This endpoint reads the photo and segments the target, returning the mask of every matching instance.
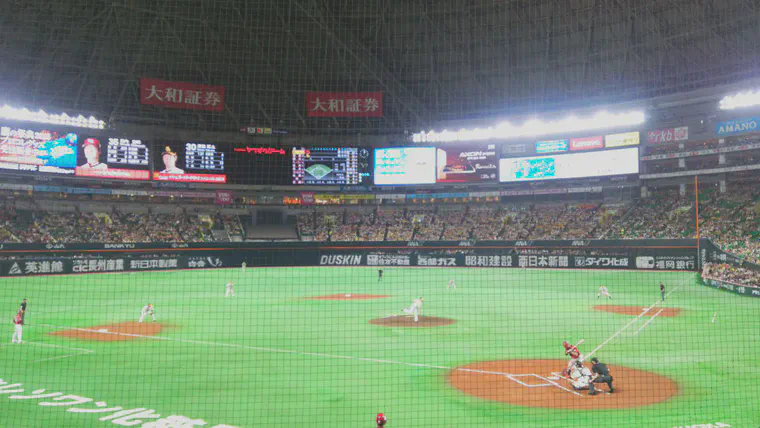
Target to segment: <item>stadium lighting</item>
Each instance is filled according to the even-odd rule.
[[[92,116],[88,118],[81,115],[77,116],[70,116],[65,113],[59,114],[49,114],[42,110],[36,112],[30,111],[26,108],[20,109],[4,105],[0,110],[0,118],[12,120],[24,121],[42,123],[57,125],[62,125],[85,128],[98,129],[105,129],[105,122],[97,119]]]
[[[536,136],[569,133],[636,125],[643,123],[647,119],[642,111],[634,111],[623,113],[612,113],[603,111],[586,118],[571,116],[555,121],[545,121],[538,119],[531,119],[520,125],[513,125],[507,121],[493,127],[469,129],[461,129],[457,131],[444,130],[439,132],[431,130],[427,132],[423,131],[413,135],[413,142],[419,143],[463,141],[478,141],[494,139],[508,139],[520,137]]]
[[[720,102],[719,106],[721,110],[730,110],[760,105],[760,90],[756,90],[754,91],[749,91],[725,96]]]

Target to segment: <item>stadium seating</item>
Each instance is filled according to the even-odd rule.
[[[696,233],[693,195],[680,196],[675,189],[654,189],[650,198],[628,202],[608,203],[539,203],[474,205],[456,204],[425,206],[388,206],[352,208],[316,207],[297,215],[297,237],[290,227],[287,239],[322,241],[381,241],[436,240],[609,239],[674,238],[694,237]],[[239,216],[214,212],[203,214],[201,207],[190,210],[164,205],[155,205],[141,211],[137,209],[112,209],[108,212],[88,212],[89,206],[72,204],[60,208],[64,211],[53,211],[50,205],[33,201],[6,203],[0,215],[0,238],[1,242],[43,243],[102,242],[106,243],[239,241],[261,237],[252,230],[246,230]],[[732,184],[729,192],[721,193],[716,188],[705,186],[701,192],[700,213],[701,236],[711,239],[722,248],[754,262],[760,261],[760,191],[753,182]]]

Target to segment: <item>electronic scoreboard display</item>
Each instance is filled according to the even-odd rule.
[[[150,180],[150,151],[148,146],[140,140],[125,138],[108,138],[103,140],[93,137],[85,139],[80,143],[80,147],[75,175],[82,177],[115,179],[132,180]]]
[[[180,144],[176,143],[165,143],[156,145],[156,153],[154,157],[154,169],[153,178],[157,181],[210,183],[227,183],[225,153],[213,143],[192,143]]]
[[[364,180],[369,181],[369,151],[365,149],[354,148],[318,147],[293,147],[292,152],[292,167],[293,177],[292,184],[301,185],[355,185],[364,184]]]

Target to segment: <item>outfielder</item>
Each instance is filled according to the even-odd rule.
[[[20,344],[22,343],[23,323],[23,317],[22,312],[19,311],[13,320],[14,326],[14,332],[12,336],[12,343],[16,343]]]
[[[146,315],[150,315],[151,316],[153,321],[155,322],[156,318],[154,313],[154,309],[153,305],[149,303],[149,304],[143,307],[142,310],[141,315],[139,319],[139,323],[142,323]]]
[[[570,360],[566,369],[565,372],[566,375],[569,375],[571,370],[576,364],[578,362],[582,362],[582,356],[578,350],[577,346],[570,345],[567,341],[563,341],[563,346],[565,349],[565,355],[570,355]],[[583,343],[582,339],[578,344]]]
[[[447,290],[451,288],[456,289],[456,286],[455,281],[452,277],[448,283],[447,288]]]
[[[233,282],[231,281],[226,284],[226,288],[225,297],[229,297],[230,296],[235,297],[234,286]]]
[[[414,300],[411,306],[408,308],[403,309],[403,312],[408,315],[414,315],[414,322],[419,322],[419,315],[421,311],[424,298],[420,297]]]
[[[242,271],[245,272],[246,270],[247,265],[246,262],[242,262],[241,267]]]
[[[599,293],[597,294],[597,298],[598,300],[600,296],[605,297],[609,299],[611,299],[611,295],[610,295],[608,290],[606,286],[602,285],[599,289]]]

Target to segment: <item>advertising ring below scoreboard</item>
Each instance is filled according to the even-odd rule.
[[[566,138],[561,140],[540,141],[536,143],[536,153],[549,153],[564,152],[568,151],[569,142]]]

